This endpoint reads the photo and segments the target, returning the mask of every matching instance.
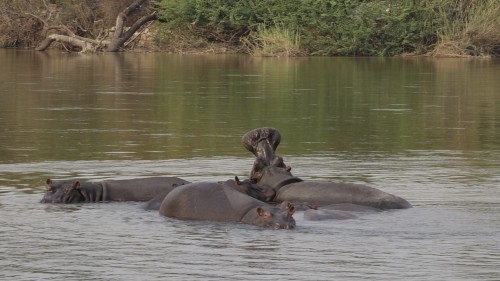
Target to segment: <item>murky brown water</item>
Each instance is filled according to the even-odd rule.
[[[0,50],[0,236],[0,280],[161,280],[168,279],[197,280],[334,280],[498,280],[500,273],[500,106],[500,61],[414,58],[316,58],[282,59],[233,56],[183,56],[160,54],[104,54],[79,56],[55,52],[39,53],[28,51]],[[161,217],[156,213],[141,210],[139,203],[112,203],[58,206],[39,204],[45,178],[119,179],[159,175],[176,175],[191,181],[220,180],[249,174],[253,158],[240,144],[240,138],[246,131],[261,126],[275,126],[284,137],[278,151],[293,168],[294,174],[308,180],[328,180],[365,183],[408,199],[416,208],[363,215],[359,219],[313,222],[304,220],[301,212],[295,215],[298,227],[292,231],[273,231],[240,224],[179,221]]]

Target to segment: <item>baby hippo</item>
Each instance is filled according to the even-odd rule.
[[[188,220],[203,220],[233,222],[238,222],[270,228],[279,229],[291,229],[295,228],[295,221],[292,216],[295,210],[294,206],[288,202],[284,202],[279,206],[274,206],[258,200],[234,189],[234,188],[223,183],[205,182],[199,183],[192,183],[177,187],[166,196],[160,207],[159,213],[164,216],[174,218]]]

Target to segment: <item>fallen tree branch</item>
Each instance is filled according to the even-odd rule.
[[[115,31],[110,41],[99,38],[97,40],[79,36],[75,34],[66,26],[62,25],[55,27],[50,27],[46,21],[35,15],[29,14],[41,21],[44,25],[45,29],[50,29],[57,28],[61,29],[69,35],[55,34],[49,35],[35,50],[44,51],[54,42],[63,42],[81,48],[81,52],[101,50],[109,52],[114,52],[119,51],[122,46],[142,27],[149,22],[157,19],[156,12],[153,12],[138,19],[131,27],[124,31],[124,26],[125,20],[143,4],[149,0],[136,0],[124,10],[117,15],[115,26]]]
[[[117,39],[116,35],[108,46],[106,51],[111,52],[113,52],[118,51],[121,46],[142,26],[148,22],[149,22],[156,19],[156,12],[153,12],[152,14],[144,16],[138,20],[124,33],[120,36],[119,35]],[[119,31],[115,30],[115,34]]]
[[[42,42],[35,50],[39,51],[43,51],[47,49],[54,41],[67,43],[81,48],[81,52],[84,52],[91,47],[91,43],[85,41],[78,38],[65,35],[55,34],[51,34],[44,40]]]
[[[126,47],[131,43],[137,39],[141,34],[145,32],[152,23],[152,21],[149,22],[143,26],[142,30],[138,32],[134,33],[134,35],[126,41],[123,45],[125,47]]]

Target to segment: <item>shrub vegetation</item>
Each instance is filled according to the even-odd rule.
[[[162,0],[159,6],[160,16],[172,27],[189,27],[181,30],[194,31],[208,42],[216,41],[246,46],[249,53],[268,55],[276,54],[281,55],[375,56],[389,56],[407,53],[420,54],[431,52],[437,48],[436,55],[445,55],[443,51],[448,44],[462,50],[446,50],[473,55],[499,55],[498,32],[500,33],[498,0],[406,0],[392,1],[362,0],[261,0],[257,1],[241,0]]]
[[[234,51],[266,56],[290,56],[313,55],[336,56],[389,56],[405,54],[429,54],[439,56],[500,56],[500,7],[497,0],[283,0],[158,0],[150,2],[158,12],[161,23],[156,25],[155,43],[161,49],[177,52],[208,50],[214,52]],[[0,0],[0,46],[27,47],[36,46],[46,33],[36,11],[45,10],[52,15],[53,24],[64,24],[79,35],[92,37],[99,33],[98,28],[112,25],[120,6],[125,6],[133,0],[106,1],[84,0],[45,0],[41,1],[19,0]]]

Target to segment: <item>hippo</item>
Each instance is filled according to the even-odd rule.
[[[253,180],[247,179],[241,181],[237,175],[234,180],[227,180],[224,184],[232,187],[236,190],[240,192],[248,195],[257,199],[261,201],[268,202],[272,201],[276,195],[276,191],[268,185],[260,185],[256,184]]]
[[[246,194],[259,200],[267,202],[271,202],[275,195],[275,191],[272,188],[255,184],[250,180],[247,179],[242,181],[236,176],[235,176],[234,180],[228,180],[224,182],[219,182],[219,184],[224,184],[229,186],[233,188],[237,191]],[[161,204],[166,196],[171,190],[166,190],[160,192],[153,198],[142,206],[143,209],[150,211],[159,211]]]
[[[369,214],[381,212],[382,210],[376,208],[365,206],[348,203],[344,203],[327,205],[320,207],[306,203],[304,207],[303,203],[304,219],[312,221],[327,220],[338,220],[351,219],[358,218],[358,214]]]
[[[282,229],[291,229],[295,228],[295,221],[292,215],[295,210],[293,205],[286,201],[282,202],[280,207],[263,202],[239,191],[230,186],[223,183],[209,182],[202,182],[198,183],[192,183],[177,187],[166,196],[161,205],[159,211],[160,215],[173,218],[185,220],[201,220],[231,222],[239,222],[267,228]]]
[[[310,209],[305,211],[304,212],[304,220],[313,221],[333,220],[337,220],[354,219],[359,217],[349,212],[335,210],[325,209]]]
[[[333,204],[344,203],[367,206],[379,209],[402,209],[411,208],[412,206],[407,200],[366,185],[347,183],[338,183],[323,181],[305,181],[292,175],[291,171],[291,167],[285,165],[282,157],[275,154],[275,151],[281,139],[279,131],[271,127],[264,127],[255,129],[245,134],[242,138],[243,146],[256,156],[250,175],[250,182],[263,186],[264,189],[269,187],[275,190],[276,194],[272,201],[276,202],[289,201],[293,203],[308,202],[321,206]]]
[[[46,191],[40,203],[69,203],[92,202],[115,201],[148,201],[160,193],[167,193],[180,185],[189,183],[188,181],[175,177],[149,177],[147,178],[142,178],[122,180],[107,180],[100,182],[82,182],[78,180],[70,180],[54,181],[48,178],[46,182],[47,186]]]

